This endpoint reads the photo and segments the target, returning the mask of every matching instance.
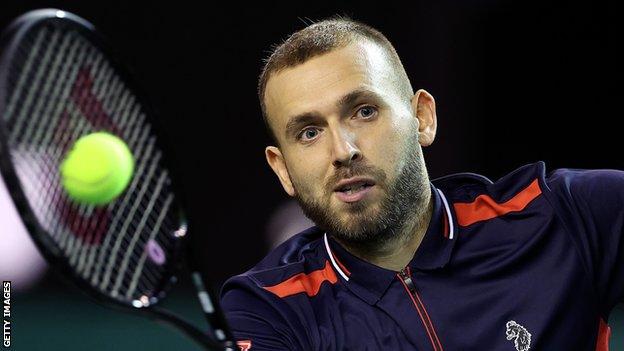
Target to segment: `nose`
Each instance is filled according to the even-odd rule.
[[[333,146],[334,148],[334,159],[332,163],[336,168],[344,167],[348,167],[354,162],[362,158],[362,153],[356,145],[350,133],[340,132],[335,133]]]

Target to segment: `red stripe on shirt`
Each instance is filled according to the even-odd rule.
[[[325,268],[308,273],[299,273],[276,285],[263,288],[282,298],[292,295],[304,292],[311,297],[316,295],[320,289],[321,285],[324,281],[328,281],[332,284],[336,283],[338,279],[334,271],[331,267],[329,261],[326,261]]]
[[[487,195],[479,195],[473,202],[467,203],[453,203],[456,213],[459,226],[468,226],[477,222],[487,220],[507,214],[507,213],[521,211],[533,200],[541,194],[541,190],[537,178],[532,183],[509,200],[503,203],[498,203]]]
[[[609,351],[609,342],[611,330],[608,324],[600,317],[598,334],[597,339],[595,351]]]

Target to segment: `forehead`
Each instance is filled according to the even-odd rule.
[[[343,96],[356,89],[367,89],[377,93],[383,97],[388,92],[395,75],[387,54],[380,46],[367,40],[362,40],[313,58],[300,65],[289,68],[272,75],[267,82],[265,97],[267,113],[272,124],[278,131],[285,127],[288,117],[307,112],[330,113],[336,102]]]

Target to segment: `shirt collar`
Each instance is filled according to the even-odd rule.
[[[451,253],[457,237],[457,226],[451,204],[447,202],[445,195],[431,184],[431,192],[433,204],[433,211],[431,219],[424,237],[414,256],[408,265],[414,270],[431,270],[443,267],[449,262]],[[396,276],[396,272],[375,265],[361,259],[350,253],[329,235],[325,233],[323,237],[326,252],[333,267],[352,291],[370,304],[374,304],[380,299]]]

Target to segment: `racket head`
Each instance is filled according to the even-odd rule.
[[[89,22],[73,14],[55,9],[45,9],[30,12],[12,21],[0,40],[0,173],[32,238],[52,267],[99,301],[110,305],[137,310],[148,310],[166,297],[181,270],[188,237],[186,221],[167,156],[168,145],[153,109],[126,69],[116,59],[112,50]],[[120,197],[103,207],[76,204],[69,200],[60,183],[59,165],[65,154],[79,137],[96,131],[107,131],[125,140],[135,159],[135,173],[129,186]]]

